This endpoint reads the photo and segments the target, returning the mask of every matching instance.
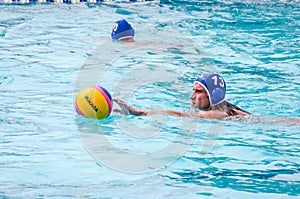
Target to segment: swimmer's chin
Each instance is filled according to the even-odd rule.
[[[199,107],[195,106],[197,105],[192,103],[190,107],[192,109],[197,109]]]
[[[192,103],[190,107],[192,109],[200,110],[205,111],[210,110],[210,107],[200,108],[202,107],[197,106],[197,105]]]

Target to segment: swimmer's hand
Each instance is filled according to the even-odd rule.
[[[133,107],[129,105],[122,100],[118,98],[113,98],[113,102],[115,102],[119,105],[121,109],[117,108],[114,108],[113,111],[116,112],[126,115],[134,115],[138,116],[147,115],[147,111],[145,110],[140,110]]]

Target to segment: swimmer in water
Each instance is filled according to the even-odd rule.
[[[111,38],[114,40],[118,40],[126,42],[132,42],[136,41],[134,39],[135,31],[131,25],[124,19],[122,20],[120,20],[116,21],[113,27],[111,34]]]
[[[114,97],[113,101],[119,105],[121,109],[117,108],[113,111],[128,115],[145,116],[153,114],[165,114],[173,116],[190,117],[194,117],[212,119],[225,119],[237,117],[238,118],[245,116],[254,116],[257,121],[258,117],[260,121],[283,122],[288,121],[300,123],[300,119],[292,118],[266,118],[255,116],[248,112],[230,103],[225,100],[226,89],[226,85],[224,80],[219,74],[211,73],[207,73],[209,74],[204,74],[196,79],[193,86],[193,90],[190,96],[191,102],[191,108],[200,109],[201,111],[197,113],[182,112],[173,110],[143,110],[137,109],[129,105],[122,100]]]
[[[119,20],[114,23],[111,33],[111,39],[109,38],[84,38],[82,39],[89,40],[100,40],[102,41],[107,40],[120,41],[128,43],[133,42],[135,42],[134,38],[135,34],[135,31],[131,25],[124,19],[120,20]]]

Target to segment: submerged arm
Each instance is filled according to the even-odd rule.
[[[255,121],[261,122],[264,123],[273,123],[290,124],[300,124],[300,118],[289,118],[273,117],[268,117],[258,116],[254,116],[251,118]]]

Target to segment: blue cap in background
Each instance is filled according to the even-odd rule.
[[[132,37],[133,38],[135,33],[134,29],[132,27],[127,21],[123,19],[123,20],[116,21],[113,27],[112,31],[111,36],[113,40],[119,40],[128,38]]]

